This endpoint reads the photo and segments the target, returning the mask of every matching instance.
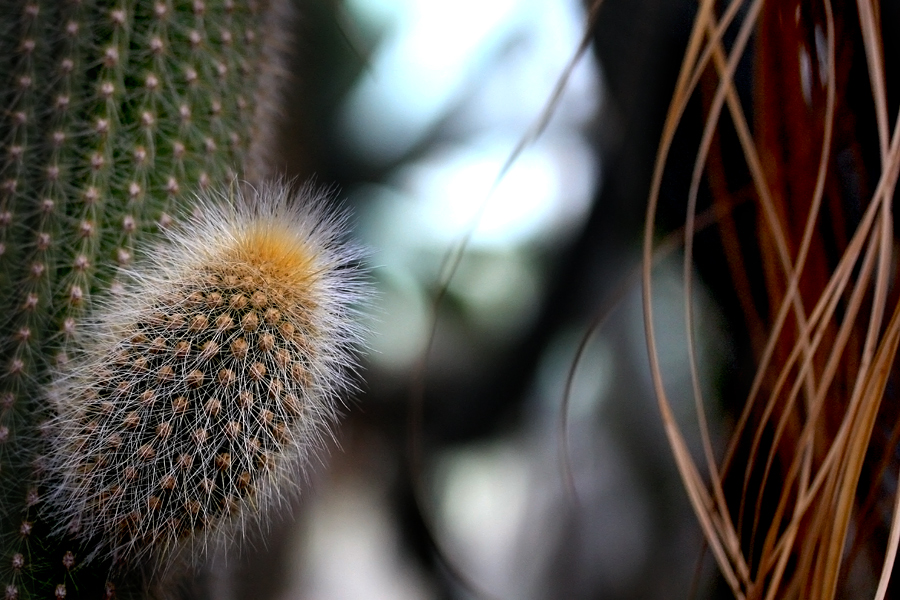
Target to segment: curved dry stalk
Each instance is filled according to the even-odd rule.
[[[667,434],[683,482],[719,567],[736,597],[836,597],[851,523],[861,516],[859,487],[900,337],[900,303],[888,321],[894,271],[891,203],[900,167],[900,127],[888,136],[886,85],[876,4],[858,0],[857,7],[871,86],[882,171],[858,224],[829,268],[821,237],[825,224],[840,224],[843,217],[827,211],[824,202],[830,185],[839,89],[836,18],[829,0],[822,0],[819,23],[824,23],[823,101],[816,105],[806,96],[807,112],[824,105],[816,131],[822,134],[810,194],[790,199],[791,188],[771,189],[761,153],[734,87],[734,73],[762,10],[760,1],[750,4],[730,52],[724,50],[720,37],[744,3],[730,2],[719,20],[710,2],[701,2],[662,134],[649,197],[644,242],[644,292],[645,322],[652,377]],[[701,185],[723,110],[727,106],[759,204],[759,245],[765,263],[771,308],[768,340],[758,354],[757,368],[723,459],[716,462],[706,421],[693,336],[694,314],[692,304],[694,219]],[[704,483],[672,412],[659,363],[653,326],[652,277],[653,236],[656,208],[671,145],[688,102],[703,75],[712,67],[717,78],[715,93],[709,103],[687,196],[683,274],[689,367],[708,480]],[[884,598],[900,538],[900,500],[897,503],[875,597]],[[740,449],[747,452],[740,497],[728,498],[723,484]],[[806,219],[789,229],[787,219],[796,205],[802,205]],[[750,502],[754,508],[748,540],[742,537],[745,507]],[[766,508],[768,490],[775,491],[775,507]],[[758,552],[754,549],[757,538],[763,540]],[[778,481],[772,478],[779,464]]]
[[[695,353],[693,349],[692,321],[693,317],[690,302],[692,251],[692,222],[701,180],[723,102],[727,95],[728,105],[736,120],[743,122],[744,118],[740,104],[731,82],[734,67],[723,65],[724,59],[719,40],[712,40],[710,45],[715,44],[714,58],[721,80],[704,127],[703,137],[695,164],[689,193],[684,268],[686,307],[686,319],[688,331],[688,347],[691,375],[703,439],[710,471],[714,475],[713,484],[717,492],[721,489],[708,440],[707,429],[699,387]],[[829,17],[829,60],[828,99],[826,111],[826,122],[814,196],[797,259],[793,267],[794,281],[790,287],[796,288],[808,253],[823,194],[834,112],[834,60],[833,23]],[[804,379],[809,395],[815,395],[815,383],[810,373],[806,373]],[[794,306],[798,320],[802,322],[802,307],[793,295]],[[735,45],[734,56],[741,57],[743,45],[740,38]],[[749,468],[745,473],[745,490],[748,483],[750,473]],[[738,513],[743,514],[743,501]],[[751,464],[755,452],[751,450]],[[809,339],[805,336],[800,336],[805,341]],[[766,189],[762,183],[759,189]],[[749,31],[749,27],[741,31]]]
[[[872,90],[876,116],[881,158],[883,162],[887,161],[888,156],[888,137],[889,129],[887,111],[887,98],[883,59],[881,38],[875,17],[875,8],[870,0],[857,0],[860,24]]]
[[[744,598],[742,590],[746,583],[749,571],[740,554],[738,536],[727,520],[721,521],[710,509],[713,503],[697,470],[675,418],[665,391],[657,352],[652,309],[652,268],[654,223],[665,162],[677,128],[694,88],[687,84],[696,66],[693,59],[697,56],[706,27],[713,14],[713,2],[705,1],[701,4],[664,127],[652,180],[646,220],[643,253],[643,286],[644,318],[652,377],[667,436],[688,494],[721,571],[736,597]],[[757,13],[761,3],[757,1],[754,5]]]
[[[900,494],[896,494],[892,517],[892,522],[889,537],[888,548],[884,560],[878,587],[876,593],[875,600],[883,600],[887,592],[887,587],[890,581],[900,541]]]

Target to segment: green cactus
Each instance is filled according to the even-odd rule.
[[[6,599],[125,596],[145,586],[134,568],[147,553],[156,554],[272,492],[266,481],[305,452],[316,430],[297,419],[305,410],[319,423],[333,412],[310,400],[331,395],[340,379],[331,366],[348,360],[344,350],[327,351],[320,363],[310,358],[309,347],[319,345],[319,334],[308,324],[309,309],[326,318],[325,335],[345,345],[353,333],[340,333],[332,321],[345,309],[322,301],[320,285],[340,287],[351,301],[353,284],[345,277],[313,279],[304,293],[259,294],[251,273],[236,279],[224,271],[199,268],[190,277],[166,272],[169,294],[122,292],[118,301],[95,301],[121,288],[137,287],[142,275],[122,276],[138,252],[168,228],[207,187],[240,197],[235,180],[259,181],[266,174],[272,110],[277,102],[276,73],[282,2],[247,0],[0,0],[0,459],[0,587]],[[296,223],[299,213],[287,210],[283,189],[265,188],[260,193],[271,210],[265,214],[246,209],[231,213],[207,206],[215,224],[236,227],[234,216],[271,219],[274,214]],[[191,439],[198,458],[182,465],[181,491],[170,493],[157,443],[180,455]],[[227,386],[225,373],[239,371],[246,405],[212,398],[209,385]],[[143,311],[127,322],[92,316],[93,305],[115,307],[140,300]],[[334,241],[334,220],[319,219],[317,226],[297,226],[321,248]],[[155,413],[130,421],[156,391],[170,418]],[[119,458],[117,443],[151,468],[140,472],[126,460],[105,468],[104,462]],[[100,498],[133,477],[143,485],[105,504]],[[127,337],[115,342],[98,329],[114,323]],[[54,373],[59,415],[47,396]],[[200,247],[175,234],[175,244],[194,252]],[[264,358],[248,363],[240,357],[251,347]],[[176,383],[160,382],[160,375],[169,369]],[[124,395],[113,386],[124,382],[132,387]]]

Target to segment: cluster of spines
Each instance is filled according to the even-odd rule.
[[[356,335],[352,312],[359,295],[352,264],[356,254],[337,240],[338,225],[321,211],[321,198],[305,193],[295,200],[281,185],[264,188],[248,201],[237,198],[238,209],[210,205],[171,240],[150,265],[135,270],[121,294],[108,300],[100,325],[84,342],[81,354],[62,370],[55,387],[59,416],[48,426],[54,441],[45,465],[54,490],[48,506],[63,517],[61,526],[111,557],[133,560],[149,553],[161,553],[231,531],[292,486],[285,474],[301,464],[335,416],[338,393],[344,389]]]
[[[91,296],[113,286],[118,268],[132,262],[137,242],[166,226],[197,189],[245,174],[248,149],[260,142],[254,139],[256,97],[252,84],[269,58],[263,43],[264,14],[274,3],[240,0],[176,2],[172,0],[0,0],[0,312],[0,584],[5,596],[25,598],[35,588],[56,593],[71,572],[68,556],[83,557],[84,551],[64,544],[56,557],[44,556],[45,541],[34,539],[42,530],[37,510],[47,491],[39,489],[33,460],[42,445],[38,426],[48,413],[39,399],[50,370],[66,358],[66,345],[79,332]]]
[[[74,427],[65,427],[71,447],[63,448],[66,491],[73,529],[97,532],[124,552],[170,545],[226,518],[255,497],[259,487],[273,478],[276,458],[284,454],[285,445],[304,434],[298,432],[312,378],[309,369],[312,336],[290,320],[251,276],[240,282],[236,276],[207,272],[147,310],[146,318],[133,324],[120,342],[109,348],[109,359],[91,367],[74,385],[84,391],[69,401],[79,408]]]

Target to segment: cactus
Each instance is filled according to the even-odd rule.
[[[320,402],[332,397],[353,331],[337,324],[354,289],[335,239],[338,222],[318,209],[291,209],[283,186],[261,186],[261,192],[242,191],[238,178],[258,183],[266,174],[273,106],[277,103],[278,44],[285,8],[280,1],[0,0],[0,352],[0,587],[6,599],[125,596],[146,586],[135,567],[151,554],[156,560],[186,541],[228,529],[228,513],[246,520],[252,507],[277,494],[276,477],[303,457],[320,426],[334,411]],[[204,199],[199,216],[178,228],[199,193]],[[209,200],[223,195],[239,205],[228,210]],[[137,264],[144,248],[151,266]]]
[[[80,358],[67,365],[55,386],[59,416],[47,425],[52,443],[46,466],[54,493],[47,503],[68,529],[113,557],[134,559],[152,551],[165,551],[198,534],[222,534],[221,523],[234,514],[240,524],[278,495],[288,478],[279,475],[303,460],[334,413],[336,391],[343,390],[349,350],[356,338],[348,310],[359,294],[351,263],[355,253],[336,241],[339,221],[310,212],[309,206],[290,205],[283,186],[270,186],[249,201],[239,197],[235,206],[201,205],[200,216],[192,220],[138,270],[120,295],[113,296],[99,312],[103,319],[90,327]]]

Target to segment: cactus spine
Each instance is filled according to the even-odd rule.
[[[293,204],[283,185],[265,186],[248,200],[238,196],[233,205],[199,204],[199,215],[168,236],[172,239],[127,280],[124,292],[105,301],[100,322],[90,327],[81,355],[64,368],[55,386],[59,415],[48,425],[52,446],[46,465],[54,493],[48,504],[65,527],[106,554],[133,560],[149,552],[164,553],[184,540],[201,542],[228,530],[227,521],[241,523],[282,493],[288,478],[335,415],[336,393],[345,388],[345,374],[356,335],[349,312],[360,294],[352,263],[357,253],[338,241],[340,221],[321,212],[317,198],[304,195],[304,204]]]
[[[49,535],[60,526],[45,504],[52,491],[41,485],[47,476],[40,458],[51,435],[43,424],[52,414],[45,394],[53,370],[66,363],[71,342],[81,334],[92,298],[117,286],[119,268],[131,263],[137,243],[158,235],[198,191],[240,177],[256,179],[265,141],[263,114],[272,103],[270,88],[273,54],[263,39],[268,16],[278,7],[251,0],[195,1],[0,0],[0,354],[0,589],[7,599],[115,595],[109,561],[84,562],[93,551],[83,538]]]

